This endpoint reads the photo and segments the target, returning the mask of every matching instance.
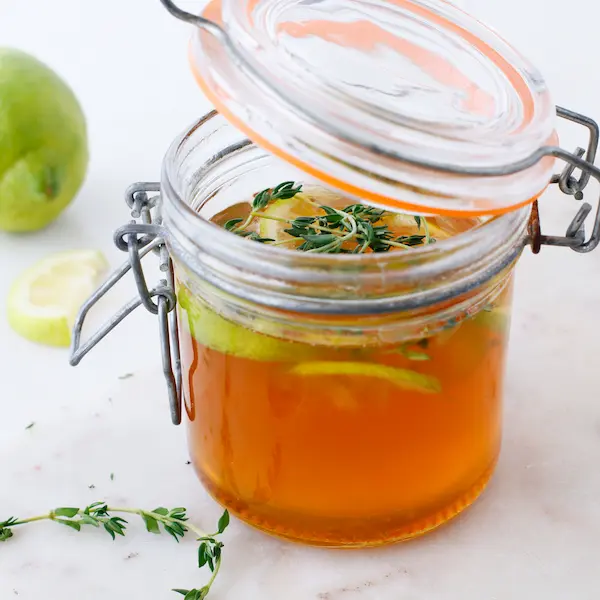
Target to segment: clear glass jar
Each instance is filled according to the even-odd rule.
[[[328,546],[369,546],[409,538],[439,526],[473,502],[488,482],[500,451],[502,384],[512,291],[512,272],[526,236],[528,209],[509,213],[453,238],[407,252],[363,255],[313,255],[275,248],[241,239],[209,221],[217,212],[297,173],[249,141],[219,115],[212,112],[172,145],[164,163],[161,213],[176,274],[185,403],[191,456],[199,477],[214,498],[246,522],[281,537]]]
[[[319,0],[212,0],[201,17],[184,12],[168,0],[161,0],[175,16],[196,25],[190,49],[193,70],[202,88],[219,110],[205,116],[173,143],[164,161],[162,182],[133,185],[127,196],[135,220],[116,231],[115,242],[131,259],[86,302],[76,321],[71,362],[75,364],[138,305],[159,316],[163,365],[174,423],[181,421],[180,396],[184,396],[191,454],[200,479],[215,498],[247,523],[279,536],[312,544],[344,547],[377,545],[417,536],[447,521],[475,500],[491,476],[500,450],[503,371],[510,319],[513,269],[526,242],[537,253],[543,243],[589,253],[600,242],[600,212],[596,212],[591,233],[586,239],[584,224],[593,207],[583,202],[564,236],[541,235],[536,199],[551,182],[579,200],[591,176],[600,182],[600,170],[594,166],[600,130],[592,119],[553,105],[543,77],[498,35],[443,0]],[[228,208],[286,180],[332,187],[357,202],[432,215],[435,223],[452,234],[448,239],[398,252],[359,254],[315,254],[255,243],[226,231],[218,221]],[[140,294],[83,344],[80,331],[87,312],[131,267]],[[555,145],[555,113],[589,130],[588,148],[571,153]],[[155,249],[168,276],[153,289],[147,287],[140,259]],[[556,157],[566,162],[561,173],[553,175]]]

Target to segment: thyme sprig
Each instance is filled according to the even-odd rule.
[[[169,534],[178,542],[189,531],[193,532],[200,543],[198,550],[198,568],[208,565],[212,574],[207,584],[200,588],[191,590],[179,589],[172,590],[184,596],[184,600],[202,600],[207,597],[221,567],[223,543],[217,539],[225,530],[230,522],[229,514],[226,510],[219,520],[216,533],[208,534],[189,522],[186,509],[182,507],[170,509],[159,507],[153,510],[145,510],[137,508],[109,507],[105,502],[95,502],[84,508],[66,507],[57,508],[43,515],[22,519],[11,517],[0,523],[0,542],[4,542],[13,537],[15,527],[46,520],[61,524],[79,532],[86,526],[102,528],[115,540],[117,536],[125,536],[128,521],[113,513],[138,515],[145,524],[147,531],[154,534],[159,534],[164,531]]]
[[[242,219],[232,219],[226,222],[224,226],[227,230],[232,231],[237,234],[259,242],[274,241],[270,239],[261,237],[254,233],[245,231],[254,219],[256,213],[267,207],[269,203],[278,200],[284,200],[292,198],[301,191],[303,185],[294,186],[294,181],[286,181],[272,188],[265,189],[255,195],[252,204],[252,211],[244,223]]]
[[[302,190],[302,185],[294,186],[294,181],[288,181],[280,184],[271,189],[271,188],[266,189],[256,194],[252,203],[252,210],[257,211],[263,209],[271,202],[277,200],[283,200],[292,198]]]
[[[272,201],[291,199],[302,191],[302,185],[288,181],[262,191],[255,195],[250,213],[246,219],[237,218],[226,221],[224,228],[238,235],[258,242],[276,246],[296,242],[295,250],[313,253],[363,253],[370,249],[374,252],[386,252],[393,248],[409,249],[415,246],[434,243],[435,239],[431,237],[426,218],[419,216],[414,217],[419,233],[423,228],[423,234],[403,235],[395,236],[388,224],[382,221],[385,217],[392,216],[391,212],[361,204],[351,204],[341,209],[319,204],[310,199],[306,200],[315,206],[316,215],[308,216],[300,216],[294,219],[289,219],[265,213],[265,210]],[[257,233],[248,229],[255,219],[261,219],[277,221],[288,227],[282,229],[292,237],[288,239],[277,241],[271,238],[262,237]]]

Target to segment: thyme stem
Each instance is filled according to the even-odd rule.
[[[10,524],[10,528],[11,527],[37,522],[44,520],[54,520],[55,516],[52,512],[42,515],[40,515],[28,518],[15,521]]]
[[[113,514],[131,514],[139,516],[144,522],[148,531],[155,534],[161,533],[161,529],[169,534],[178,542],[189,530],[196,535],[200,544],[198,550],[198,567],[208,566],[212,573],[208,583],[199,589],[187,590],[176,589],[175,591],[185,596],[184,600],[202,600],[207,597],[221,567],[223,543],[217,540],[229,524],[229,515],[226,510],[219,520],[217,531],[209,535],[201,529],[188,521],[185,508],[168,509],[161,507],[152,510],[124,507],[111,507],[102,502],[95,502],[84,509],[68,507],[57,508],[45,514],[22,519],[12,517],[0,523],[0,543],[12,539],[14,527],[41,521],[48,520],[67,526],[79,532],[85,526],[102,527],[115,540],[117,535],[124,536],[128,524],[126,520]]]
[[[107,507],[107,511],[117,513],[133,514],[141,517],[148,516],[152,517],[160,521],[165,517],[157,513],[136,508],[112,507]],[[199,537],[206,537],[208,534],[191,523],[188,522],[187,519],[180,519],[169,517],[170,521],[179,524],[186,529],[188,529]]]
[[[413,216],[418,232],[423,227],[424,235],[416,234],[395,236],[389,225],[390,212],[363,204],[350,204],[341,210],[316,202],[312,197],[304,195],[301,202],[315,207],[317,215],[298,216],[292,219],[268,213],[270,203],[274,201],[281,202],[295,197],[302,189],[302,185],[295,186],[294,182],[284,182],[272,188],[268,188],[255,195],[250,212],[246,219],[240,218],[231,219],[223,226],[228,230],[251,240],[274,246],[289,244],[295,240],[299,243],[293,249],[310,253],[363,253],[369,250],[376,252],[385,252],[393,248],[409,250],[416,246],[433,243],[428,223],[424,217]],[[289,226],[283,230],[290,238],[276,240],[248,229],[255,219],[265,219]]]
[[[421,220],[423,224],[425,233],[425,241],[426,245],[431,243],[431,238],[430,233],[429,226],[425,217],[421,217]]]

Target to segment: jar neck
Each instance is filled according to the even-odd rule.
[[[324,255],[300,253],[251,242],[236,236],[209,222],[206,215],[215,199],[237,190],[236,184],[249,174],[272,167],[273,158],[247,140],[214,111],[199,121],[173,144],[164,161],[162,188],[162,215],[168,244],[176,261],[213,286],[235,297],[271,308],[299,313],[341,315],[369,315],[418,309],[446,302],[475,290],[492,281],[519,257],[525,239],[528,209],[523,209],[495,218],[459,235],[428,246],[418,247],[406,252],[359,255]]]

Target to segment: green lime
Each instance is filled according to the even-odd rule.
[[[177,295],[181,319],[192,336],[202,345],[220,352],[240,357],[262,361],[295,361],[308,360],[327,352],[331,355],[336,353],[336,349],[327,349],[319,348],[306,344],[284,340],[269,336],[243,326],[222,316],[207,306],[205,302],[198,298],[193,297],[191,293],[187,288],[180,286]]]
[[[490,329],[495,333],[500,334],[505,334],[509,328],[511,315],[509,306],[499,306],[495,306],[481,310],[474,318],[472,322]]]
[[[33,231],[48,226],[72,200],[83,182],[88,162],[87,138],[85,119],[80,106],[72,91],[58,75],[45,65],[26,53],[14,49],[0,48],[0,229],[13,232]]]
[[[262,218],[259,221],[259,234],[263,237],[272,239],[276,241],[293,240],[292,236],[284,231],[291,226],[288,222],[302,216],[312,216],[320,210],[315,205],[311,198],[303,193],[298,193],[292,198],[273,201],[266,208],[261,211]],[[303,240],[297,239],[298,246]],[[294,248],[293,244],[288,247]]]
[[[78,311],[83,303],[96,288],[100,277],[108,267],[106,260],[100,252],[91,250],[79,250],[59,253],[48,257],[35,264],[19,276],[11,286],[7,301],[7,317],[12,328],[22,336],[32,341],[53,346],[69,346],[71,338],[71,331]]]
[[[384,379],[404,390],[411,390],[423,393],[441,393],[441,385],[437,378],[406,369],[402,369],[368,362],[351,362],[343,359],[348,357],[348,353],[335,348],[320,347],[279,339],[254,331],[221,316],[192,294],[187,288],[180,286],[177,294],[181,318],[185,327],[200,344],[223,353],[260,361],[287,362],[297,362],[289,369],[289,374],[301,376],[328,375],[346,375],[370,377]]]
[[[408,370],[380,364],[364,362],[324,361],[300,363],[291,368],[289,372],[294,375],[303,376],[358,376],[383,379],[403,390],[410,390],[422,393],[441,393],[441,386],[439,380],[435,377]]]

